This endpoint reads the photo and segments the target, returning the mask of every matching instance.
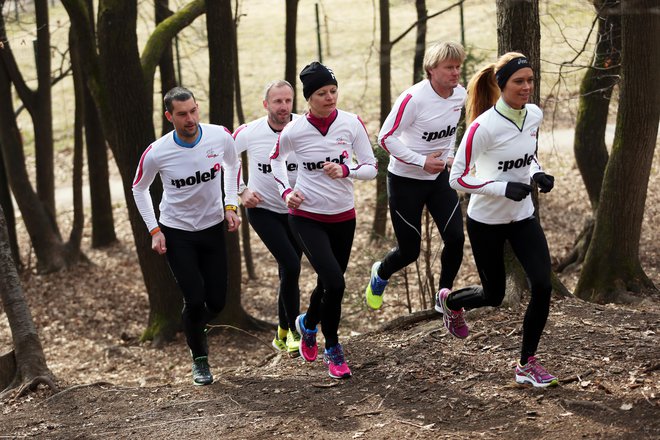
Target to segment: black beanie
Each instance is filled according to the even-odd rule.
[[[301,71],[299,76],[301,81],[303,84],[303,95],[306,100],[317,90],[327,85],[338,85],[338,84],[333,71],[322,64],[315,61],[308,65]]]

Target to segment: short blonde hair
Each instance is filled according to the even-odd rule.
[[[456,60],[462,63],[466,57],[465,50],[461,44],[454,42],[437,42],[431,46],[425,53],[423,61],[423,68],[426,73],[427,77],[430,77],[429,71],[434,68],[440,63],[445,60]]]

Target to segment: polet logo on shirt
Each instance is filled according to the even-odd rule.
[[[209,149],[208,151],[207,149],[206,156],[208,158],[213,158],[218,157],[218,155],[214,149]]]
[[[428,142],[439,139],[455,135],[456,127],[452,127],[448,125],[446,129],[443,129],[439,131],[433,132],[424,132],[422,138]]]
[[[530,130],[530,136],[536,138],[537,136],[537,128],[534,128]]]
[[[263,173],[264,174],[268,174],[272,172],[272,168],[270,164],[271,163],[258,163],[257,167],[259,171]],[[296,171],[298,167],[297,163],[292,163],[286,162],[286,168],[288,172]]]
[[[212,180],[216,177],[221,168],[220,164],[216,163],[209,171],[204,172],[197,170],[194,175],[185,178],[179,179],[171,179],[171,184],[177,188],[181,188],[186,186],[190,186],[198,184]]]
[[[534,156],[526,154],[523,158],[519,158],[514,160],[503,161],[499,161],[498,164],[499,164],[498,169],[504,172],[509,171],[507,170],[515,168],[517,169],[526,166],[530,166],[533,160]]]
[[[303,168],[310,171],[323,169],[323,162],[332,162],[340,164],[340,165],[345,163],[346,159],[348,159],[348,154],[345,149],[338,158],[331,159],[328,155],[324,160],[316,162],[303,162]]]

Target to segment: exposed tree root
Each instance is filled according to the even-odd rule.
[[[573,249],[559,263],[556,268],[556,273],[561,273],[566,270],[570,271],[576,268],[583,263],[592,238],[595,222],[592,216],[585,221],[583,228],[574,242]]]

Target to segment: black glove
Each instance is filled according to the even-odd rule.
[[[533,175],[533,179],[537,184],[541,193],[548,193],[553,189],[554,185],[554,176],[546,174],[542,172],[539,172]]]
[[[516,201],[521,201],[531,192],[532,188],[531,186],[523,183],[517,182],[508,182],[506,188],[505,192],[505,196],[510,199]]]

